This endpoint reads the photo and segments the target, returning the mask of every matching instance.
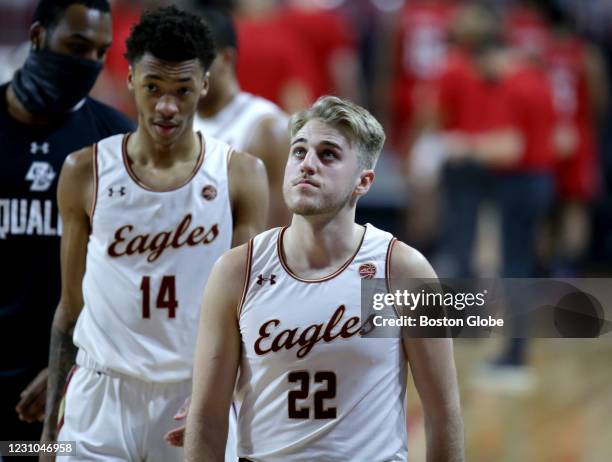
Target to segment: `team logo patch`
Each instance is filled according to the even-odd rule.
[[[47,191],[51,186],[56,174],[51,164],[47,162],[33,161],[26,175],[25,179],[32,182],[30,189],[32,191]]]
[[[361,278],[366,279],[373,279],[376,274],[376,266],[372,263],[365,263],[361,265],[360,266],[358,271]]]
[[[217,196],[217,190],[214,186],[210,185],[206,185],[202,190],[202,194],[201,192],[203,198],[210,201],[215,199]]]

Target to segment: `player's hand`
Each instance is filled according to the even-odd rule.
[[[165,440],[169,445],[177,447],[181,447],[183,446],[185,431],[185,425],[176,428],[169,431],[164,437]],[[190,397],[187,397],[185,401],[173,418],[177,421],[183,421],[186,417],[188,413],[189,409],[190,401]]]
[[[20,400],[15,409],[20,420],[30,423],[37,421],[43,421],[45,408],[47,387],[48,369],[46,368],[40,372],[20,394]]]

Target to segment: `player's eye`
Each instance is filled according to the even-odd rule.
[[[330,150],[325,150],[320,153],[321,157],[325,160],[332,160],[337,158],[337,156],[335,152]]]
[[[191,93],[191,89],[186,87],[182,87],[178,90],[178,94],[181,96],[185,96]]]
[[[157,85],[151,84],[147,84],[143,86],[147,92],[152,93],[156,92],[158,89]]]
[[[292,152],[293,156],[300,158],[303,158],[306,154],[306,149],[302,147],[295,147]]]

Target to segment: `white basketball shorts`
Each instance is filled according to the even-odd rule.
[[[183,449],[169,446],[163,438],[165,433],[181,424],[176,422],[173,417],[191,392],[191,380],[173,383],[151,383],[104,369],[88,358],[84,351],[80,350],[77,359],[77,367],[66,389],[63,420],[58,436],[58,441],[76,441],[76,457],[57,457],[58,461],[72,462],[83,461],[126,461],[169,462],[183,460]]]

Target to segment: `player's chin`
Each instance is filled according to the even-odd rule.
[[[288,208],[292,214],[307,216],[317,215],[321,213],[322,209],[321,204],[317,201],[310,198],[299,198],[298,200],[292,201],[288,203]]]

